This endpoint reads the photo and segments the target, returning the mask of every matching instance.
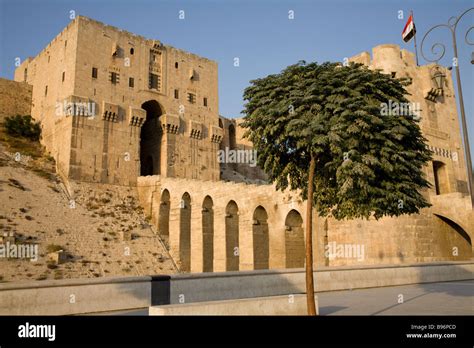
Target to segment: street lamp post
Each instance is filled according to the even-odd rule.
[[[445,45],[440,43],[433,44],[431,48],[431,54],[436,55],[435,51],[437,47],[441,48],[441,53],[438,58],[433,60],[427,59],[423,53],[423,44],[428,34],[437,28],[444,27],[448,28],[452,35],[453,52],[454,54],[453,64],[455,68],[456,77],[461,116],[461,121],[464,143],[464,149],[467,168],[467,177],[468,188],[471,198],[472,206],[474,209],[474,198],[472,174],[472,165],[467,127],[462,90],[458,57],[456,34],[457,25],[463,16],[474,8],[470,8],[457,17],[454,16],[449,19],[447,24],[443,24],[437,25],[428,30],[424,36],[421,43],[421,53],[424,59],[429,62],[437,62],[442,59],[445,53]],[[469,45],[474,45],[474,43],[468,40],[468,34],[474,27],[472,25],[466,32],[465,37],[465,42]],[[474,57],[471,57],[471,64],[474,60]]]

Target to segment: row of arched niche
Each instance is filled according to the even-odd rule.
[[[240,245],[239,240],[239,207],[235,201],[231,200],[227,203],[224,216],[215,216],[214,211],[214,204],[212,198],[208,195],[203,200],[201,207],[201,217],[202,231],[202,248],[203,272],[212,272],[214,263],[214,225],[215,219],[225,219],[225,239],[226,271],[234,271],[239,270],[240,263],[239,250]],[[293,209],[286,216],[284,226],[278,226],[285,235],[285,268],[298,268],[304,266],[305,249],[304,242],[303,221],[299,212]],[[269,225],[267,210],[260,205],[254,209],[252,219],[253,247],[253,261],[254,269],[268,269],[270,264],[270,245],[269,241],[270,229],[274,224]],[[191,223],[191,195],[186,192],[182,195],[179,207],[179,256],[181,264],[181,271],[191,271],[191,254],[192,250],[191,239],[192,228]],[[160,234],[165,237],[169,236],[170,205],[170,192],[166,189],[162,192],[160,205],[158,226]]]

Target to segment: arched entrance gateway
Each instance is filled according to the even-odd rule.
[[[140,138],[140,176],[155,175],[161,174],[161,145],[162,131],[159,117],[163,114],[163,110],[159,103],[155,100],[151,100],[142,104],[142,109],[146,110],[146,119],[141,129]]]
[[[304,267],[305,257],[305,246],[303,225],[303,221],[301,215],[297,211],[293,209],[288,214],[285,221],[285,236],[286,264],[286,268],[297,268]]]

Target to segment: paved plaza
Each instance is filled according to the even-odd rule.
[[[444,282],[385,287],[327,292],[318,293],[320,315],[474,315],[474,280],[464,281]],[[102,314],[115,315],[148,315],[148,309],[140,309],[138,310],[124,311]]]
[[[474,315],[474,280],[466,281],[445,282],[409,285],[344,291],[327,292],[319,294],[319,306],[321,315]],[[399,303],[399,299],[403,299],[403,303]]]

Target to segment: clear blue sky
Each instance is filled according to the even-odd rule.
[[[13,79],[14,59],[34,56],[68,24],[69,10],[150,38],[155,38],[167,44],[216,60],[219,65],[219,82],[220,114],[229,117],[238,117],[243,107],[242,94],[251,79],[274,73],[299,60],[314,61],[338,61],[383,43],[394,43],[413,51],[413,42],[406,44],[401,40],[401,33],[410,9],[414,11],[419,45],[427,29],[436,24],[445,23],[450,16],[458,15],[473,5],[473,0],[420,0],[416,1],[368,0],[327,0],[323,1],[273,0],[200,0],[188,1],[126,0],[41,0],[0,0],[0,76]],[[474,66],[469,63],[474,46],[464,44],[464,35],[467,29],[474,21],[474,10],[463,18],[458,29],[458,45],[466,112],[468,120],[471,145],[474,153],[474,102]],[[430,37],[447,44],[446,57],[440,62],[449,65],[453,56],[449,31],[441,28]],[[234,57],[240,57],[240,67],[233,67]],[[406,16],[403,20],[398,19],[398,10],[403,10]],[[288,19],[288,10],[294,10],[295,20]],[[185,11],[185,20],[178,19],[180,9]],[[470,36],[474,42],[474,29]]]

